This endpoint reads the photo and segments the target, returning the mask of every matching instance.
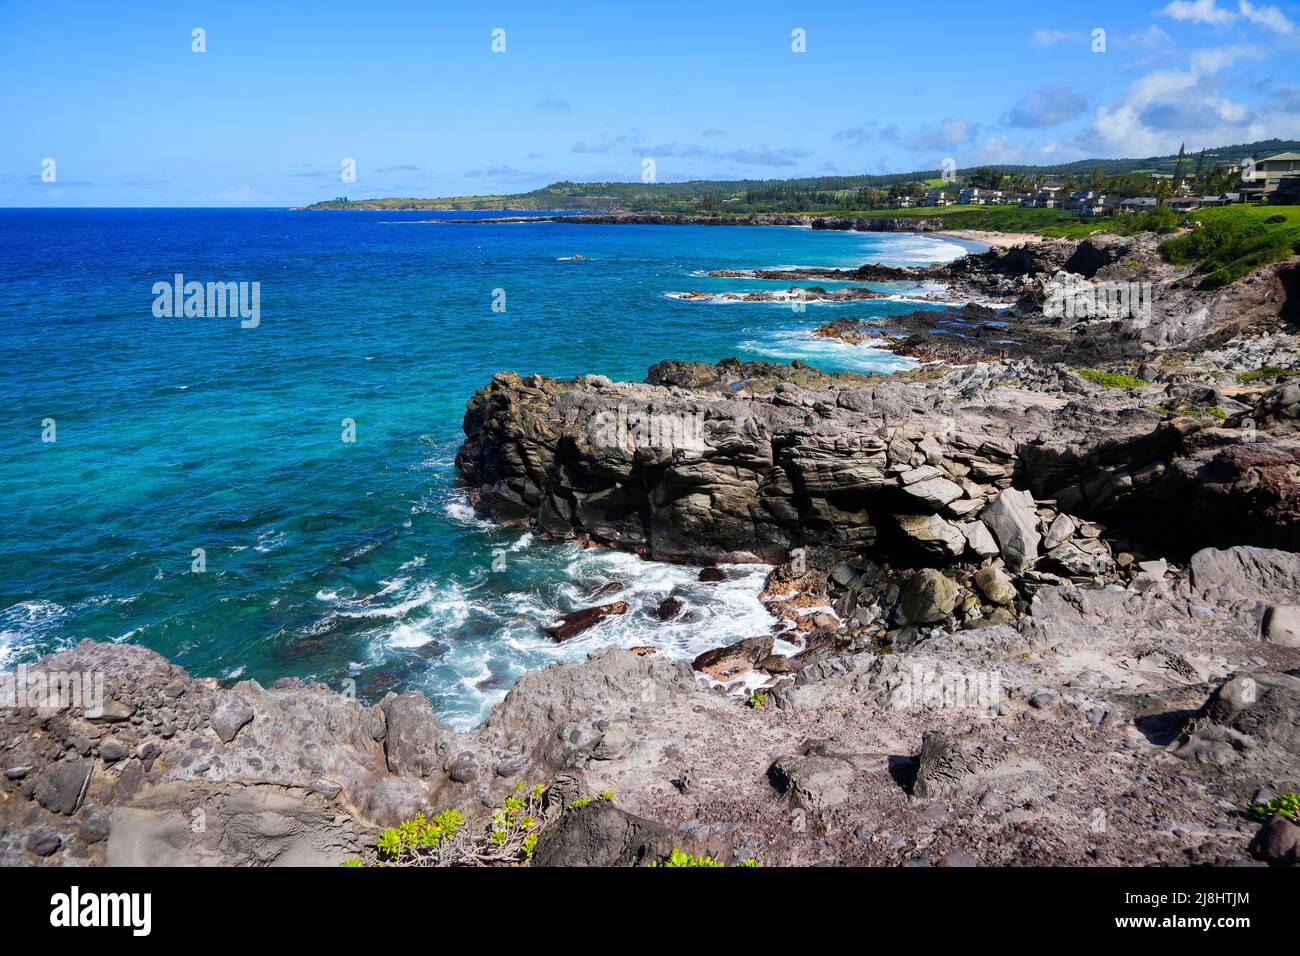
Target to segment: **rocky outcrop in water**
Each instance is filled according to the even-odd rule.
[[[795,268],[715,271],[709,276],[793,283],[825,281],[892,282],[896,292],[914,299],[967,303],[943,313],[928,310],[840,329],[842,334],[887,337],[887,349],[918,358],[960,364],[1011,357],[1089,366],[1116,362],[1149,363],[1175,370],[1188,364],[1201,365],[1205,351],[1226,342],[1245,343],[1264,335],[1281,335],[1270,353],[1229,365],[1245,372],[1281,359],[1290,368],[1300,341],[1300,257],[1266,266],[1218,290],[1200,290],[1201,278],[1189,268],[1165,264],[1158,250],[1162,237],[1100,234],[1083,241],[1047,240],[962,257],[950,264],[927,267],[897,267],[869,264],[856,268]],[[971,309],[993,304],[1007,306],[993,315]],[[1062,307],[1067,296],[1079,303],[1079,309]]]
[[[1140,398],[1094,386],[1070,371],[1026,362],[967,368],[936,382],[879,381],[755,363],[725,362],[715,366],[667,362],[654,367],[646,384],[499,375],[470,401],[465,423],[467,439],[456,459],[480,511],[504,523],[534,526],[547,534],[635,550],[654,559],[688,561],[783,559],[793,547],[820,546],[920,562],[986,559],[985,530],[996,540],[1000,557],[1014,574],[1035,568],[1086,577],[1122,552],[1187,554],[1198,545],[1283,545],[1297,540],[1297,384],[1283,385],[1225,420],[1180,418],[1155,410],[1164,393]],[[1107,524],[1105,535],[1086,526],[1095,519]],[[1038,545],[1054,524],[1049,549]]]

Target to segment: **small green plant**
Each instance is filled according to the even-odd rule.
[[[344,861],[341,865],[343,867],[364,867],[363,861],[358,858],[352,858]]]
[[[459,810],[448,809],[428,819],[423,812],[384,831],[375,843],[380,862],[375,865],[425,866],[517,864],[531,857],[537,846],[537,832],[545,787],[540,785],[529,789],[520,781],[495,813],[486,832],[474,838],[465,832],[466,820]],[[344,862],[349,866],[363,865],[360,860]]]
[[[1295,376],[1300,375],[1300,369],[1287,369],[1275,366],[1266,366],[1256,370],[1240,373],[1237,377],[1238,383],[1248,384],[1267,377],[1280,376]]]
[[[1073,372],[1088,381],[1105,388],[1132,388],[1141,387],[1151,383],[1134,375],[1118,372],[1106,372],[1098,369],[1086,368],[1070,368]]]
[[[592,798],[583,796],[574,800],[567,805],[566,810],[580,809],[589,805],[592,803]]]
[[[1252,815],[1260,819],[1266,819],[1270,816],[1276,814],[1294,822],[1300,823],[1300,793],[1290,792],[1273,798],[1263,804],[1257,804],[1251,808]]]
[[[382,833],[376,844],[380,855],[394,860],[411,855],[420,850],[436,849],[446,842],[454,840],[466,822],[459,810],[447,809],[429,820],[422,811],[410,819],[402,821],[397,827],[389,828]]]
[[[614,802],[615,795],[613,791],[607,789],[600,792],[599,797],[600,801],[610,802]]]
[[[724,864],[706,855],[693,856],[674,848],[668,859],[660,864],[653,864],[667,867],[723,867]]]
[[[750,695],[746,702],[748,706],[755,710],[760,710],[767,699],[767,694],[760,691],[756,691]]]
[[[1171,407],[1165,406],[1159,406],[1151,409],[1159,414],[1180,417],[1198,418],[1207,417],[1220,421],[1226,419],[1227,415],[1223,409],[1217,406],[1210,406],[1203,408],[1188,406]]]
[[[695,857],[674,847],[667,860],[650,862],[651,867],[699,867],[718,868],[727,866],[723,862],[702,854]],[[733,864],[738,867],[755,868],[761,868],[762,864],[752,858],[748,858],[741,862]]]

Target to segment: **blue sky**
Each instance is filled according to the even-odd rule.
[[[1056,162],[1092,156],[1138,156],[1273,137],[1300,138],[1300,5],[1232,0],[957,3],[535,3],[467,4],[376,2],[40,2],[0,0],[0,205],[295,205],[326,198],[517,192],[558,180],[638,180],[644,158],[654,158],[658,179],[762,178],[936,168],[949,156],[961,167],[994,162]],[[341,182],[342,162],[356,162],[356,182]],[[505,52],[491,51],[495,28],[505,30]],[[207,52],[192,51],[195,28],[204,30]],[[792,50],[794,30],[804,30],[806,52]],[[41,180],[45,159],[54,159],[54,183]],[[1105,30],[1105,52],[1093,52],[1096,29]]]

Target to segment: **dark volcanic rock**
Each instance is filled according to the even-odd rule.
[[[660,620],[665,621],[671,620],[681,614],[684,609],[684,605],[682,601],[675,597],[669,596],[659,603],[656,610],[656,615]]]
[[[64,760],[52,767],[38,780],[34,792],[35,799],[48,810],[70,817],[80,805],[94,767],[92,762],[82,759]]]
[[[589,867],[634,866],[645,864],[667,856],[674,847],[672,834],[667,828],[655,822],[628,813],[605,801],[596,801],[584,807],[566,811],[563,818],[539,845],[533,860],[533,866],[552,867],[582,866]]]
[[[1276,865],[1287,866],[1300,866],[1300,827],[1278,814],[1273,814],[1263,825],[1252,844],[1252,850],[1261,858]]]
[[[720,681],[727,681],[751,671],[758,662],[768,658],[771,654],[775,639],[769,635],[747,638],[728,646],[703,652],[694,659],[693,668]]]
[[[625,602],[615,602],[605,605],[578,610],[562,616],[557,624],[545,627],[544,631],[558,643],[575,638],[596,625],[609,616],[626,614],[630,606]]]

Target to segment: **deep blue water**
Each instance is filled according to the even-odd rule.
[[[809,337],[808,330],[833,316],[884,316],[917,308],[890,300],[842,305],[714,304],[674,301],[666,292],[778,287],[767,283],[702,278],[700,270],[770,266],[931,262],[961,254],[953,242],[930,237],[819,232],[804,229],[420,223],[431,214],[289,212],[285,210],[0,210],[0,475],[5,533],[0,539],[0,669],[86,637],[145,644],[201,675],[269,681],[288,674],[338,683],[352,677],[365,698],[416,687],[429,693],[440,714],[462,727],[476,722],[522,671],[608,643],[654,643],[684,655],[767,628],[755,596],[762,569],[743,570],[724,588],[699,588],[690,569],[644,564],[629,556],[580,550],[487,526],[467,508],[452,465],[467,397],[502,369],[569,377],[585,372],[640,380],[659,359],[806,359],[828,370],[896,367],[890,355]],[[152,288],[177,273],[191,280],[260,282],[260,325],[244,330],[236,318],[156,317]],[[635,611],[559,648],[539,633],[538,625],[581,604],[590,589],[615,577],[625,582]],[[644,614],[675,587],[684,590],[700,619],[693,625],[663,625]],[[343,419],[356,421],[356,442],[342,441]],[[206,552],[206,572],[191,572],[196,547]],[[491,310],[496,289],[505,290],[506,312]],[[55,441],[42,441],[46,419],[54,419]],[[505,570],[493,571],[493,551],[504,555]]]

